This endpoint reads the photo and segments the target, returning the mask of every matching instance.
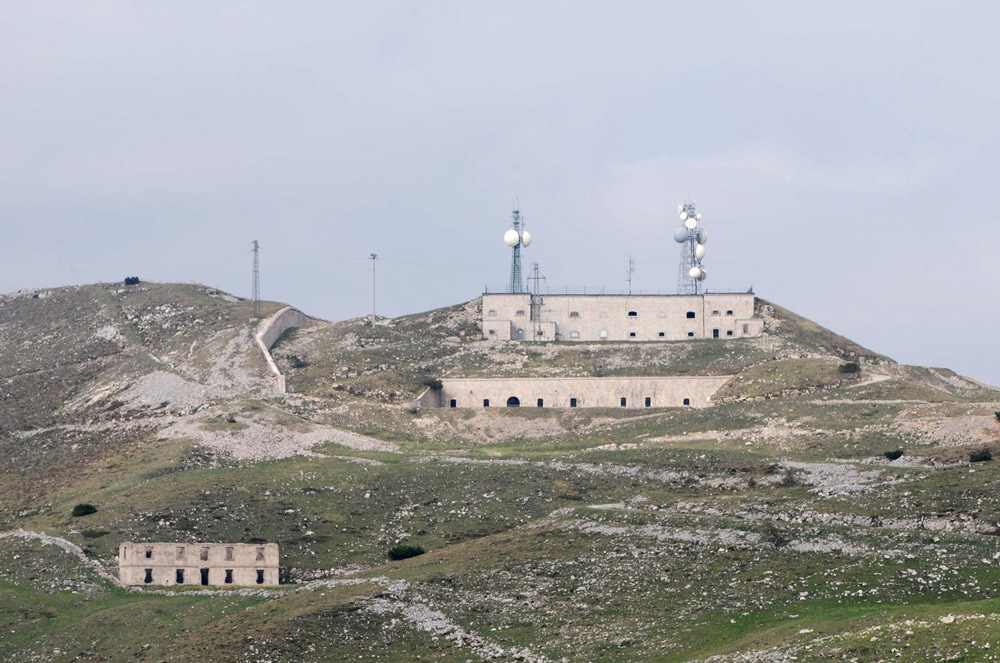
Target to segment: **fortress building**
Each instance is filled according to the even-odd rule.
[[[279,584],[279,549],[277,544],[205,543],[138,543],[126,542],[121,544],[119,551],[119,571],[122,582],[131,585],[199,585],[274,586]]]

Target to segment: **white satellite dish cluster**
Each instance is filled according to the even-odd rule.
[[[532,240],[532,237],[530,232],[526,230],[520,232],[512,227],[504,235],[504,241],[507,246],[513,248],[519,244],[524,247],[529,246]]]
[[[705,247],[708,237],[707,229],[698,226],[702,216],[697,212],[693,203],[678,205],[679,218],[684,223],[674,231],[673,236],[676,242],[683,244],[688,243],[691,248],[691,254],[689,259],[690,266],[687,271],[688,278],[698,281],[704,281],[707,277],[707,269],[700,263],[705,254]]]

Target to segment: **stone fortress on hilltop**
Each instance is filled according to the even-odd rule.
[[[681,245],[677,295],[544,294],[537,291],[524,290],[520,252],[533,241],[518,210],[514,209],[511,228],[505,232],[504,241],[512,250],[510,277],[505,293],[483,293],[481,327],[484,340],[530,342],[659,342],[701,340],[720,341],[759,336],[763,331],[763,320],[755,316],[755,297],[752,291],[736,293],[708,293],[701,290],[708,270],[702,265],[708,233],[699,223],[701,216],[690,202],[677,209],[683,225],[675,230],[672,238]],[[637,408],[666,407],[705,407],[711,405],[711,396],[732,377],[725,376],[548,378],[444,378],[440,389],[426,391],[417,402],[428,407],[614,407]]]

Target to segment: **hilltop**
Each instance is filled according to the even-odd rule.
[[[774,304],[758,299],[765,334],[757,338],[646,343],[496,343],[481,339],[479,301],[393,319],[356,319],[289,330],[270,349],[288,384],[283,394],[255,345],[251,303],[205,285],[143,283],[43,289],[0,296],[0,532],[0,656],[9,661],[334,660],[720,661],[945,658],[994,661],[1000,627],[1000,473],[995,462],[969,462],[972,452],[1000,451],[1000,391],[945,369],[902,365]],[[417,408],[413,400],[435,380],[448,377],[678,375],[733,375],[709,408],[452,410]],[[120,541],[277,541],[287,586],[272,590],[126,590],[109,577]],[[400,541],[423,546],[426,555],[389,563],[386,550]],[[71,508],[86,501],[98,509],[75,519]],[[265,301],[265,318],[285,307]]]

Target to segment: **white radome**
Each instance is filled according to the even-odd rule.
[[[706,228],[700,228],[698,232],[697,239],[698,243],[703,245],[707,243],[708,235]]]
[[[689,236],[688,230],[684,227],[680,227],[674,230],[673,236],[674,240],[679,243],[683,243],[687,241]]]
[[[695,249],[695,258],[700,261],[704,258],[705,254],[705,250],[704,245],[698,244]]]
[[[701,212],[696,214],[696,219],[699,220],[701,220],[702,216]]]
[[[517,245],[520,239],[517,231],[512,228],[507,231],[504,235],[504,241],[507,246],[513,247]]]
[[[522,245],[526,247],[529,246],[532,240],[532,236],[530,232],[526,230],[522,232],[521,239]]]
[[[692,215],[685,220],[685,226],[690,229],[694,229],[697,225],[697,220]]]
[[[702,274],[702,270],[698,267],[692,267],[689,271],[689,277],[693,279],[700,279]]]
[[[685,211],[681,211],[679,215],[680,219],[683,221],[687,219],[689,217],[688,216]]]

